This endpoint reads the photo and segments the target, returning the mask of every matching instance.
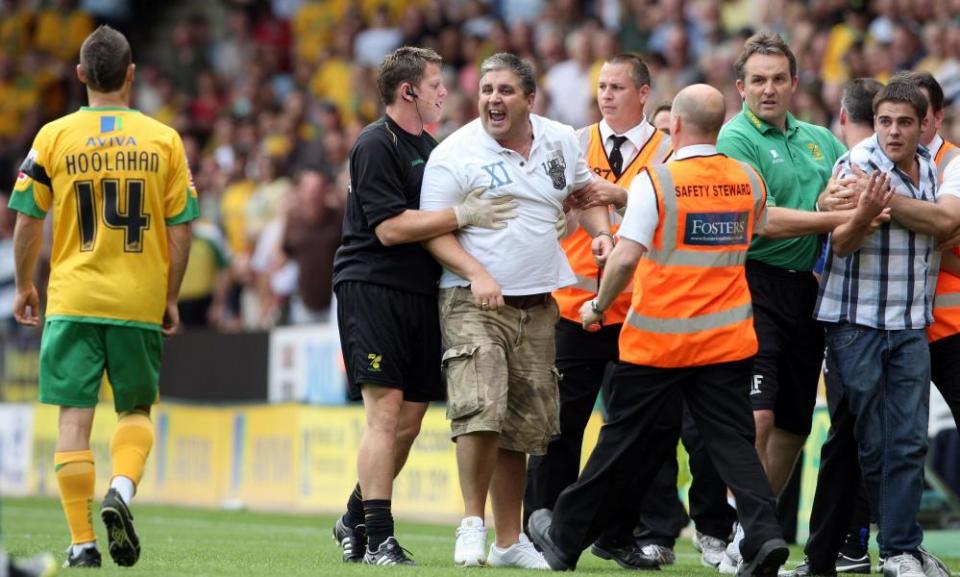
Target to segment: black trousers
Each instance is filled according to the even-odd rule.
[[[549,444],[545,455],[529,457],[527,484],[524,500],[524,527],[533,511],[543,508],[552,509],[560,493],[577,479],[580,468],[584,430],[595,406],[597,397],[604,379],[618,359],[618,341],[621,324],[609,325],[594,333],[585,331],[580,325],[561,318],[556,327],[557,367],[562,376],[559,384],[560,404],[560,435]]]
[[[702,435],[703,442],[722,479],[735,495],[746,536],[740,548],[746,560],[752,559],[766,540],[781,537],[775,514],[775,500],[754,448],[755,428],[749,394],[752,358],[737,362],[678,369],[664,369],[619,363],[614,370],[612,394],[608,404],[609,420],[601,430],[598,443],[577,481],[561,493],[554,509],[552,537],[562,551],[575,560],[627,506],[638,504],[668,456],[674,454],[681,428],[683,399],[687,401],[693,419]]]
[[[681,440],[688,454],[692,480],[689,492],[690,517],[699,532],[725,541],[729,539],[733,525],[737,518],[736,510],[727,502],[727,487],[716,470],[704,445],[691,413],[684,402],[681,431]],[[640,545],[653,544],[673,547],[682,529],[687,525],[688,516],[677,496],[677,481],[678,467],[677,460],[668,456],[663,466],[657,474],[641,505],[639,522],[637,526],[637,541]]]
[[[806,457],[803,451],[801,450],[791,475],[777,498],[777,515],[785,541],[789,544],[797,544],[797,527],[803,465]]]
[[[869,515],[859,467],[857,443],[854,437],[854,419],[842,394],[842,385],[832,367],[832,359],[827,355],[825,378],[831,414],[831,427],[828,437],[821,450],[820,465],[810,521],[810,535],[805,546],[805,553],[814,572],[833,568],[837,557],[843,546],[849,529],[869,526]],[[960,333],[935,342],[930,345],[932,380],[947,402],[960,429]]]
[[[951,411],[958,429],[960,431],[960,334],[956,334],[931,343],[930,347],[932,380],[944,398]]]

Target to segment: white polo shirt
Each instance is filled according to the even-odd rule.
[[[504,148],[485,132],[480,119],[475,119],[449,136],[432,151],[424,171],[420,202],[421,210],[440,210],[460,204],[470,190],[479,186],[487,187],[484,197],[512,195],[519,205],[517,218],[507,221],[506,229],[494,230],[471,226],[459,230],[456,235],[463,248],[481,263],[500,285],[504,295],[515,296],[545,293],[576,283],[576,279],[556,237],[555,224],[562,214],[562,203],[571,192],[588,184],[592,177],[571,127],[531,113],[530,118],[534,136],[529,161],[513,150]],[[440,281],[440,288],[469,285],[468,281],[445,269]]]

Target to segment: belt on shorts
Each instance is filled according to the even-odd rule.
[[[514,308],[523,309],[529,309],[546,304],[548,297],[550,297],[550,293],[542,293],[540,294],[513,296],[503,296],[505,304]]]

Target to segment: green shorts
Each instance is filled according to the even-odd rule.
[[[39,396],[42,403],[67,407],[88,408],[97,405],[103,375],[105,370],[113,387],[115,408],[119,412],[131,411],[138,406],[150,406],[158,400],[158,382],[163,350],[163,337],[160,331],[135,327],[64,320],[49,320],[45,323],[40,350]]]

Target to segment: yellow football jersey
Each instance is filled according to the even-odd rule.
[[[169,262],[166,226],[186,223],[198,217],[198,203],[180,136],[173,129],[130,108],[84,108],[42,127],[21,169],[9,204],[10,208],[35,218],[44,218],[49,210],[53,211],[53,243],[46,318],[117,324],[160,329],[165,308]]]

